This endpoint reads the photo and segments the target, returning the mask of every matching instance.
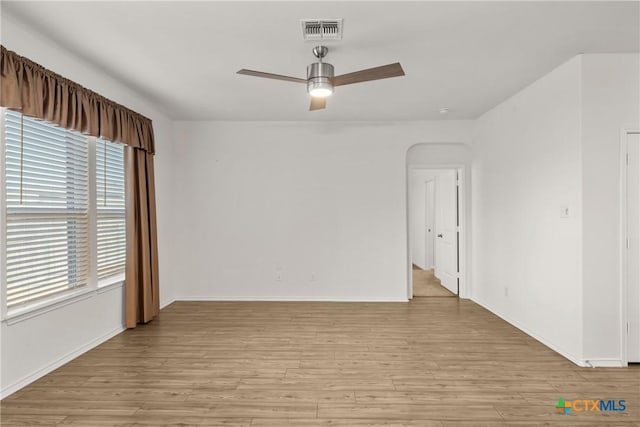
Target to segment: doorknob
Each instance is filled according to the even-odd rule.
[[[444,236],[442,234],[438,234],[437,236],[438,238],[442,238]]]

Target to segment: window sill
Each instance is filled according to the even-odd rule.
[[[124,272],[113,276],[102,279],[98,281],[97,291],[99,294],[115,289],[124,285],[125,277]]]
[[[36,305],[32,305],[22,308],[12,310],[1,320],[9,326],[44,314],[74,303],[88,299],[94,295],[103,293],[120,288],[124,285],[124,277],[120,278],[116,277],[108,279],[101,283],[99,288],[80,289],[65,295],[60,296],[54,299],[43,302]]]
[[[82,289],[38,304],[12,310],[9,311],[3,320],[8,325],[12,325],[54,310],[73,303],[90,298],[94,290],[92,289]]]

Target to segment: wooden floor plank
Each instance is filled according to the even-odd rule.
[[[528,425],[568,426],[640,426],[640,367],[600,369],[580,368],[472,302],[449,298],[415,298],[411,303],[250,302],[177,302],[164,309],[156,320],[115,337],[3,400],[0,405],[1,426],[73,425],[78,426],[161,426],[165,425],[234,426],[405,426],[444,427]],[[568,399],[625,398],[629,409],[623,413],[557,413],[555,406],[559,397]]]
[[[251,427],[279,427],[283,426],[300,427],[348,427],[352,426],[373,427],[441,427],[444,425],[440,421],[420,419],[421,420],[391,420],[369,419],[322,419],[315,418],[311,419],[254,419]]]

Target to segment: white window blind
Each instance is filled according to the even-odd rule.
[[[7,110],[5,114],[6,186],[6,270],[7,306],[11,308],[29,302],[87,284],[89,279],[89,169],[87,137],[77,133]]]
[[[125,268],[126,244],[125,190],[124,175],[124,155],[123,144],[97,139],[96,144],[96,188],[97,210],[97,270],[98,280],[123,273]]]

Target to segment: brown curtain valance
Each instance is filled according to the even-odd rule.
[[[21,111],[23,114],[51,122],[65,128],[72,129],[94,136],[122,143],[154,155],[154,138],[151,120],[47,69],[26,58],[22,57],[0,45],[1,52],[0,61],[1,77],[0,88],[0,106]]]

